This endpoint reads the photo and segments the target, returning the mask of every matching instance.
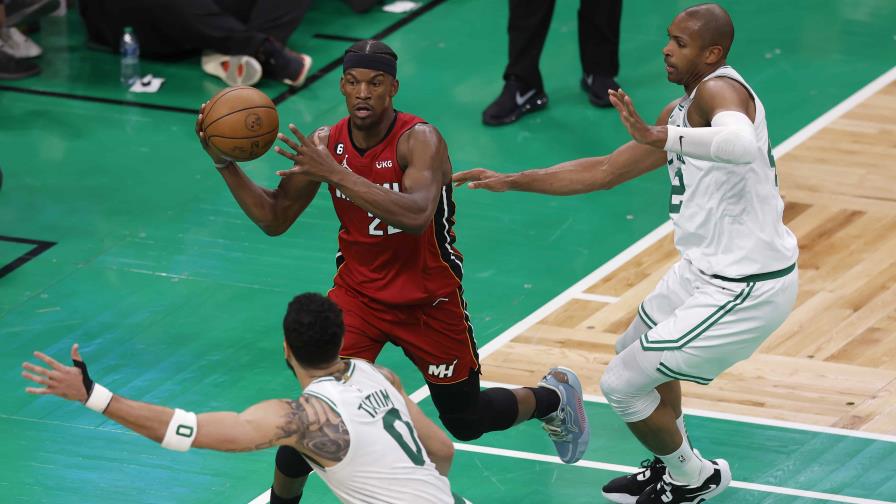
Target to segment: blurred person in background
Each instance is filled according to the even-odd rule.
[[[483,112],[482,119],[484,124],[494,126],[509,124],[516,121],[525,114],[545,108],[549,102],[539,68],[539,61],[548,32],[556,0],[509,0],[509,60],[503,76],[505,83],[501,93]],[[581,0],[578,12],[578,37],[583,74],[580,82],[591,103],[598,107],[611,107],[608,90],[620,89],[614,78],[618,73],[618,53],[622,0]]]
[[[116,50],[125,26],[133,27],[140,44],[141,55],[152,58],[168,59],[190,56],[202,50],[201,65],[204,71],[220,78],[230,85],[255,85],[262,77],[280,81],[296,88],[303,84],[313,63],[310,56],[290,50],[286,45],[288,39],[300,24],[310,5],[310,0],[79,0],[79,9],[87,27],[89,45]]]
[[[57,9],[60,5],[59,0],[0,0],[0,80],[8,80],[19,79],[35,75],[40,72],[40,67],[34,62],[28,60],[42,55],[42,49],[32,40],[18,29],[16,25],[33,22]]]

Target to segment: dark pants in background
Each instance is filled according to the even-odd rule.
[[[242,54],[255,55],[266,38],[270,37],[284,44],[298,26],[310,6],[310,0],[79,0],[79,8],[86,25],[90,42],[116,50],[124,28],[131,25],[137,35],[142,55],[159,58],[171,58],[187,56],[199,50],[210,50],[225,54]]]
[[[504,80],[514,77],[539,90],[545,90],[539,68],[539,61],[547,35],[556,1],[552,0],[510,0],[510,11],[508,27],[509,41],[509,61],[504,74]],[[580,7],[578,11],[578,25],[580,56],[584,74],[595,74],[607,77],[614,77],[618,74],[619,64],[618,54],[622,0],[580,0]]]

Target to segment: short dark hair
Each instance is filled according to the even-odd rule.
[[[289,304],[283,322],[284,335],[288,346],[296,361],[304,367],[316,368],[332,363],[338,356],[341,348],[344,331],[342,311],[335,303],[326,297],[316,293],[303,293],[293,298]]]
[[[374,54],[388,57],[397,62],[398,57],[393,49],[382,41],[371,39],[359,41],[351,45],[345,52],[346,55],[350,53],[363,54]]]

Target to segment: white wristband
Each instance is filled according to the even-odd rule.
[[[198,420],[196,414],[180,409],[175,409],[174,413],[170,421],[164,438],[161,444],[162,447],[172,450],[184,452],[189,450],[197,434]]]
[[[108,389],[98,383],[94,383],[91,392],[85,404],[85,406],[94,411],[102,414],[108,406],[112,399],[113,395]]]

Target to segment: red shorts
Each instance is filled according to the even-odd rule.
[[[340,356],[358,358],[374,362],[385,344],[390,342],[400,347],[418,368],[426,380],[433,383],[446,384],[462,381],[479,368],[478,355],[472,327],[465,309],[466,305],[460,289],[430,305],[391,305],[383,304],[355,291],[337,285],[327,294],[343,311],[345,334]]]

